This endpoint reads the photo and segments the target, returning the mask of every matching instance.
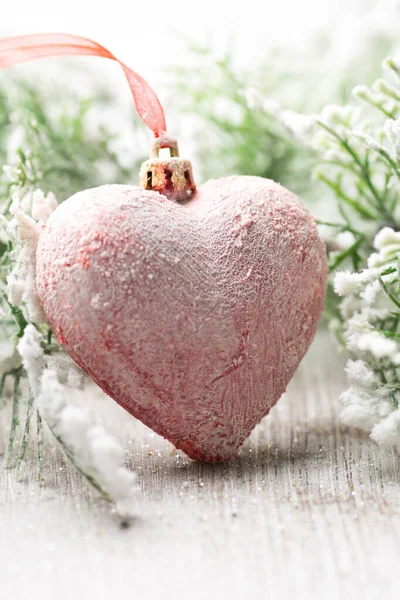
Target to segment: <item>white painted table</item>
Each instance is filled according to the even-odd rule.
[[[208,600],[246,598],[354,599],[399,598],[400,590],[400,456],[376,447],[367,437],[343,428],[338,421],[338,396],[345,383],[341,362],[324,334],[320,334],[283,398],[243,446],[240,459],[229,464],[211,466],[193,462],[135,420],[102,394],[89,398],[93,411],[125,442],[128,463],[138,472],[140,485],[137,502],[137,520],[127,529],[121,529],[115,516],[65,460],[58,449],[48,449],[44,489],[36,483],[34,458],[29,459],[18,483],[14,472],[0,469],[0,596],[1,600],[138,599]]]

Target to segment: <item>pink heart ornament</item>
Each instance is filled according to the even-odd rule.
[[[72,357],[100,387],[130,413],[193,458],[213,462],[231,459],[255,426],[279,399],[313,339],[323,306],[327,277],[325,248],[317,233],[314,220],[297,198],[283,187],[269,180],[255,177],[229,177],[204,183],[188,203],[179,205],[156,192],[132,186],[108,185],[78,193],[61,204],[51,216],[40,236],[37,255],[37,288],[46,315],[57,337]]]

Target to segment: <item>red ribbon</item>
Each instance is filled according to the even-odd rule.
[[[155,92],[143,78],[120,61],[104,47],[89,39],[75,35],[65,34],[34,34],[22,36],[12,37],[0,39],[0,69],[4,69],[20,63],[39,58],[55,56],[80,55],[88,55],[104,57],[116,61],[121,66],[130,87],[138,114],[143,121],[153,132],[156,138],[167,131],[163,108]]]

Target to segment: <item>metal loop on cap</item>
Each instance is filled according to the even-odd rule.
[[[159,156],[160,149],[168,148],[170,151],[170,157],[179,157],[179,152],[178,143],[176,139],[165,134],[164,134],[154,139],[151,147],[150,154],[150,158],[158,158]]]

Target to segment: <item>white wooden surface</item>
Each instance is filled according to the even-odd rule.
[[[36,483],[34,458],[29,459],[19,483],[13,471],[0,470],[0,598],[9,600],[44,599],[175,599],[295,598],[314,600],[346,597],[354,599],[399,598],[400,585],[400,456],[376,447],[367,437],[342,428],[338,420],[338,396],[345,383],[340,360],[325,336],[320,334],[282,399],[244,445],[239,461],[211,467],[193,462],[121,410],[105,396],[95,395],[90,400],[93,412],[119,435],[127,449],[127,461],[138,472],[140,485],[137,500],[137,520],[127,529],[122,529],[107,504],[99,500],[57,450],[49,448],[43,490]],[[4,438],[4,414],[0,421]]]

